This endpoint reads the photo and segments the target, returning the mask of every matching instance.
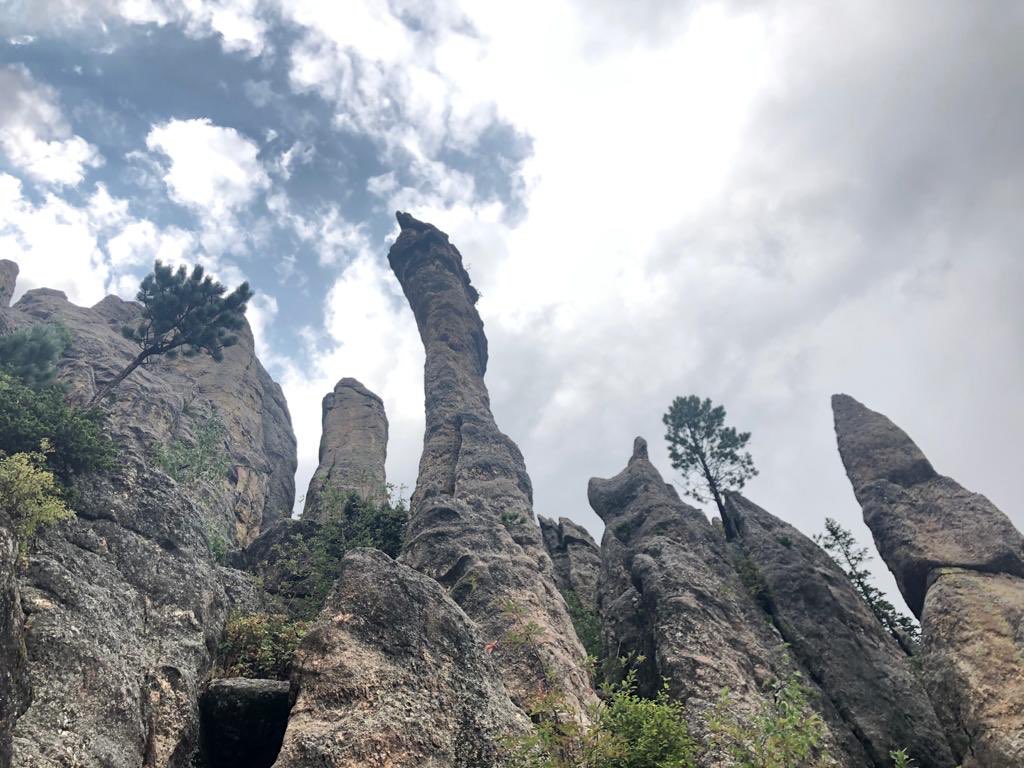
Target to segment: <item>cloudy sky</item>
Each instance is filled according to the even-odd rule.
[[[321,397],[340,376],[355,376],[384,397],[391,423],[390,478],[412,487],[422,438],[422,352],[413,319],[385,262],[397,208],[433,222],[453,237],[483,295],[479,306],[492,347],[488,379],[498,424],[524,449],[540,514],[575,518],[599,535],[602,526],[585,501],[586,480],[621,470],[636,434],[649,438],[656,461],[670,477],[659,419],[674,395],[696,393],[727,405],[731,423],[753,432],[751,447],[762,474],[747,487],[751,499],[812,534],[830,514],[869,540],[836,452],[827,396],[843,390],[891,416],[917,439],[939,470],[986,494],[1023,525],[1019,435],[1024,433],[1024,259],[1024,6],[992,0],[708,1],[549,0],[506,3],[441,0],[0,0],[0,255],[21,263],[20,291],[42,285],[63,289],[77,303],[92,304],[111,291],[130,298],[153,260],[202,262],[228,284],[248,279],[259,293],[250,310],[263,360],[286,390],[299,441],[301,490],[315,468]]]

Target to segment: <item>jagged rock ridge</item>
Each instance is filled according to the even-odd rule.
[[[593,696],[583,668],[584,654],[554,581],[552,566],[533,515],[531,483],[519,448],[495,424],[484,379],[487,362],[487,342],[475,304],[478,297],[463,266],[460,253],[439,229],[399,212],[401,233],[389,252],[389,261],[413,311],[426,352],[425,373],[426,432],[416,488],[412,500],[403,561],[438,580],[480,628],[484,640],[498,643],[494,656],[510,694],[522,707],[550,687],[562,691],[578,713]],[[534,637],[527,648],[501,642],[503,638],[528,624]]]
[[[597,601],[597,584],[600,571],[600,548],[586,529],[565,517],[559,518],[558,522],[544,517],[538,517],[544,544],[553,563],[555,584],[563,595],[573,594],[588,611],[596,611]]]
[[[388,423],[381,398],[352,378],[342,378],[323,400],[322,434],[320,446],[318,467],[311,480],[305,498],[303,519],[322,520],[326,514],[320,503],[323,491],[328,488],[342,494],[352,492],[369,501],[383,502],[386,492],[385,460],[388,435]]]
[[[925,685],[964,768],[1008,768],[1024,764],[1024,539],[1002,512],[983,496],[971,493],[949,478],[938,474],[914,442],[884,415],[872,411],[847,395],[834,395],[832,401],[839,452],[878,549],[893,574],[908,605],[921,620],[924,652],[921,656]]]

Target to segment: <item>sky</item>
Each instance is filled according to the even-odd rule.
[[[412,490],[423,434],[422,349],[411,313],[385,261],[399,209],[436,224],[456,243],[482,296],[479,307],[490,343],[489,384],[496,421],[522,448],[534,484],[537,513],[573,518],[599,537],[602,525],[585,500],[587,479],[621,471],[637,434],[649,439],[654,462],[671,478],[661,418],[674,396],[694,393],[727,406],[729,423],[754,435],[749,445],[761,474],[745,488],[750,499],[812,535],[830,515],[871,543],[836,450],[828,396],[845,391],[902,425],[943,473],[990,498],[1020,526],[1024,524],[1020,435],[1024,430],[1024,205],[1024,6],[992,0],[851,0],[832,4],[808,0],[551,0],[510,3],[461,0],[0,0],[0,256],[20,263],[19,291],[47,285],[88,306],[112,292],[131,299],[154,260],[202,264],[230,287],[247,279],[257,293],[248,310],[262,361],[285,390],[298,439],[300,495],[316,465],[321,399],[341,377],[354,376],[383,397],[390,422],[389,479]],[[894,582],[878,561],[878,582],[892,594]]]

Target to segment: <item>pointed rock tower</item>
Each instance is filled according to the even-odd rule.
[[[532,487],[520,449],[495,424],[484,379],[487,362],[487,342],[475,304],[478,298],[458,252],[442,231],[405,213],[396,214],[402,231],[389,253],[389,262],[412,308],[425,349],[425,378],[426,432],[416,488],[412,498],[403,561],[440,582],[478,626],[485,641],[493,644],[493,655],[511,697],[524,709],[538,696],[553,690],[563,692],[571,708],[580,714],[593,695],[584,670],[584,654],[554,581],[551,561],[546,552],[532,511]]]
[[[355,493],[365,500],[377,503],[384,501],[386,496],[385,464],[388,435],[388,424],[382,399],[353,378],[342,378],[323,399],[322,434],[319,452],[319,464],[311,480],[305,497],[303,518],[322,522],[330,510],[325,510],[321,503],[325,489],[342,494]]]
[[[911,438],[888,419],[846,395],[834,395],[832,401],[839,452],[878,549],[894,576],[907,604],[922,621],[924,682],[964,768],[1009,768],[1024,765],[1024,539],[1007,517],[985,497],[966,490],[952,479],[938,474]]]

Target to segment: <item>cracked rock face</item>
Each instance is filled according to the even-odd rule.
[[[0,766],[10,766],[11,754],[11,731],[14,723],[27,707],[31,697],[31,692],[24,640],[23,616],[17,576],[18,545],[10,518],[5,510],[0,507]]]
[[[345,554],[339,578],[319,618],[299,646],[291,678],[297,694],[276,768],[387,766],[391,768],[488,768],[500,764],[504,739],[524,731],[529,723],[509,699],[477,628],[437,582],[376,550],[356,549]]]
[[[684,702],[693,733],[700,739],[706,715],[714,706],[723,687],[729,689],[735,712],[747,718],[767,701],[766,685],[798,670],[781,639],[738,576],[727,545],[702,512],[683,503],[648,459],[646,441],[637,437],[628,467],[611,479],[591,478],[587,492],[592,507],[606,524],[601,546],[602,568],[597,593],[606,646],[621,655],[634,652],[647,658],[638,675],[642,694],[656,693],[665,677],[671,694]],[[819,708],[830,729],[829,746],[844,766],[865,766],[865,753],[820,691],[812,690],[812,703]],[[712,754],[705,765],[720,765]]]
[[[160,362],[135,371],[119,389],[109,409],[108,428],[119,452],[114,470],[107,475],[82,478],[76,483],[75,518],[43,531],[34,544],[19,579],[32,698],[30,706],[14,725],[14,767],[36,768],[81,765],[123,768],[187,766],[197,741],[199,693],[227,615],[237,601],[256,602],[255,589],[246,575],[218,566],[210,544],[217,537],[239,546],[257,535],[264,524],[289,512],[294,492],[295,445],[282,395],[255,357],[248,332],[220,365],[204,358]],[[71,398],[83,402],[135,354],[119,329],[138,318],[138,306],[110,296],[91,308],[72,306],[59,291],[39,290],[27,292],[13,308],[0,310],[8,328],[56,320],[67,327],[73,340],[59,366]],[[224,480],[211,484],[177,483],[155,466],[154,448],[177,438],[191,439],[200,425],[216,411],[225,425],[225,448],[232,466]]]
[[[952,768],[956,763],[929,698],[912,669],[911,660],[880,624],[840,568],[820,547],[793,527],[736,493],[729,493],[726,499],[726,510],[737,545],[762,582],[764,591],[762,603],[797,660],[808,670],[851,733],[859,739],[873,765],[889,765],[889,751],[904,748],[920,768]]]
[[[582,607],[595,612],[597,603],[597,583],[600,571],[600,548],[585,528],[564,517],[559,518],[558,522],[544,517],[538,517],[545,546],[553,562],[556,585],[563,595],[573,593],[578,597]]]
[[[498,642],[493,655],[509,692],[521,707],[553,687],[565,693],[572,708],[579,712],[594,697],[583,668],[584,654],[554,580],[552,566],[533,515],[531,483],[519,448],[495,425],[484,380],[487,361],[487,342],[475,304],[478,296],[462,263],[461,255],[441,230],[399,212],[400,235],[389,252],[389,262],[413,310],[426,353],[425,372],[426,431],[416,488],[412,498],[403,562],[438,580],[478,626],[486,642]],[[530,643],[507,642],[528,630]]]
[[[982,495],[969,492],[951,479],[938,474],[912,440],[886,417],[869,409],[847,395],[835,395],[832,402],[840,454],[876,544],[911,609],[922,619],[924,682],[950,740],[966,767],[1007,768],[1024,763],[1024,539],[1007,517]]]
[[[0,262],[0,308],[5,308],[9,306],[15,290],[17,277],[19,273],[18,265],[14,262],[3,258]]]
[[[388,435],[388,424],[382,399],[353,378],[342,378],[323,400],[322,434],[319,453],[319,465],[312,478],[305,499],[303,518],[321,521],[330,513],[321,506],[322,493],[328,488],[339,494],[355,493],[365,500],[380,503],[386,499],[386,483],[385,466]]]

